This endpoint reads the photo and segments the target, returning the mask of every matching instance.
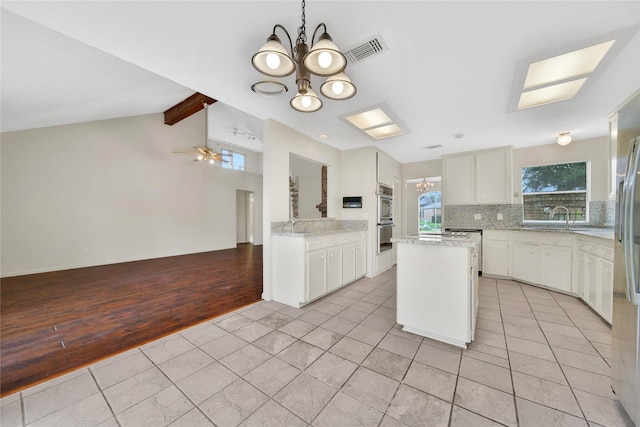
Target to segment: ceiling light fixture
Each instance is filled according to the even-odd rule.
[[[356,88],[344,72],[348,61],[328,35],[325,23],[320,23],[314,31],[310,51],[307,44],[305,10],[305,1],[302,0],[302,23],[298,30],[298,36],[294,46],[288,31],[280,24],[275,25],[272,32],[267,41],[252,58],[252,64],[261,73],[271,77],[284,77],[296,72],[297,93],[290,101],[291,107],[300,112],[313,112],[322,108],[323,103],[311,87],[310,74],[329,78],[321,86],[320,91],[325,97],[336,100],[348,99],[354,96],[356,92]],[[263,81],[252,85],[252,90],[264,96],[273,97],[283,94],[289,89],[282,83],[275,81]],[[289,41],[290,53],[285,49],[276,33],[278,27],[286,34]],[[323,32],[314,45],[316,33],[322,26]]]
[[[572,138],[569,132],[562,132],[564,133],[559,133],[559,136],[557,140],[557,143],[562,146],[565,146],[572,142]]]

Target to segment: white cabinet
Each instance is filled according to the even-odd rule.
[[[513,277],[528,283],[543,285],[552,289],[571,293],[572,275],[573,242],[571,237],[557,237],[555,233],[533,232],[514,232],[514,237],[512,259],[512,265]]]
[[[538,283],[539,279],[539,246],[537,243],[527,242],[519,242],[515,241],[513,245],[513,259],[512,264],[513,277],[516,279],[531,283]]]
[[[485,230],[483,234],[482,252],[483,254],[482,260],[483,264],[482,269],[483,274],[487,275],[508,277],[510,274],[509,262],[510,258],[510,235],[509,231]]]
[[[548,245],[542,245],[540,249],[541,271],[542,275],[540,284],[551,288],[571,292],[572,254],[572,248]]]
[[[377,150],[376,155],[377,165],[377,179],[378,183],[384,184],[390,187],[393,185],[393,176],[400,176],[400,164],[389,156],[383,152]]]
[[[512,147],[501,147],[501,148],[443,156],[443,200],[446,205],[482,204],[507,204],[512,203]]]
[[[355,277],[361,277],[365,275],[367,267],[366,258],[367,255],[366,250],[366,238],[363,232],[362,234],[362,238],[358,240],[355,244]]]
[[[273,300],[295,307],[299,307],[363,276],[366,272],[366,231],[341,233],[333,235],[308,237],[296,236],[276,235],[272,237],[273,261]],[[360,248],[361,256],[357,252],[356,247]]]
[[[458,205],[471,204],[475,203],[475,159],[473,154],[467,154],[465,155],[458,155],[443,157],[443,199],[446,205]]]
[[[501,149],[484,151],[476,153],[476,201],[480,204],[504,204],[511,203],[512,185],[512,152],[511,147]]]
[[[306,284],[305,299],[310,300],[314,299],[326,293],[326,251],[323,249],[308,252],[306,256],[306,273],[307,271]]]
[[[612,244],[599,239],[597,241],[586,237],[580,237],[577,242],[578,256],[578,261],[577,265],[578,273],[578,281],[574,285],[574,292],[578,293],[583,299],[588,304],[606,320],[611,323],[612,319],[613,270],[613,249]]]
[[[348,283],[354,280],[356,276],[355,263],[356,265],[356,247],[355,243],[350,243],[343,246],[342,251],[342,283]]]

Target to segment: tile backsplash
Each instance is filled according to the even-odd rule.
[[[497,205],[448,205],[443,208],[443,223],[446,228],[512,228],[522,226],[523,222],[523,204],[501,204]],[[595,227],[609,227],[614,226],[615,218],[615,201],[591,201],[589,204],[589,220],[588,225]],[[502,220],[498,220],[498,214],[502,214]],[[480,219],[475,219],[479,213]]]

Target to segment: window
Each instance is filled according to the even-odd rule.
[[[557,210],[552,218],[548,217],[555,206],[563,206],[567,208],[570,221],[587,221],[588,217],[587,207],[588,167],[587,162],[577,162],[575,163],[555,164],[546,166],[526,167],[522,169],[522,189],[525,221],[566,221],[566,210]]]
[[[419,195],[418,196],[419,216],[418,221],[419,225],[418,229],[420,233],[437,233],[441,231],[441,191],[430,191]]]
[[[240,153],[234,152],[226,149],[222,149],[220,153],[224,156],[223,168],[234,169],[234,170],[245,171],[245,155]]]

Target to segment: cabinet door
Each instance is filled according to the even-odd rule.
[[[308,252],[306,257],[307,285],[307,290],[306,294],[308,302],[309,301],[326,293],[326,250],[322,249]]]
[[[443,158],[443,183],[444,187],[443,196],[444,201],[447,205],[470,204],[475,203],[475,158],[473,154],[462,155]]]
[[[327,291],[331,291],[342,285],[342,246],[336,246],[327,248]]]
[[[598,296],[598,284],[597,286],[598,278],[597,263],[597,259],[594,255],[588,254],[587,258],[586,297],[586,302],[590,305],[596,310],[598,310],[597,302]]]
[[[581,299],[586,300],[586,287],[588,280],[588,254],[583,251],[579,251],[578,254],[577,268],[577,272],[576,289],[573,291],[578,294]]]
[[[366,240],[356,241],[355,248],[355,274],[356,278],[363,277],[366,273],[367,264],[366,263]]]
[[[609,261],[602,259],[598,259],[598,264],[599,278],[598,283],[600,298],[598,311],[608,322],[612,323],[612,304],[613,282],[613,264]]]
[[[476,153],[476,202],[482,204],[502,204],[511,203],[511,149],[501,149],[490,151]]]
[[[572,248],[568,247],[561,247],[546,245],[541,245],[541,265],[542,277],[541,284],[548,287],[568,292],[571,291]]]
[[[350,243],[352,244],[347,244],[342,247],[342,283],[345,284],[353,281],[356,277],[356,247],[355,243]]]
[[[513,276],[516,279],[535,284],[539,283],[539,259],[538,252],[539,248],[537,244],[521,242],[514,242],[512,266]]]
[[[509,258],[509,246],[508,241],[500,240],[484,240],[483,245],[483,274],[488,274],[502,276],[509,276],[508,262]]]
[[[381,152],[377,152],[377,181],[388,186],[391,186],[391,164],[390,159],[385,154]]]

